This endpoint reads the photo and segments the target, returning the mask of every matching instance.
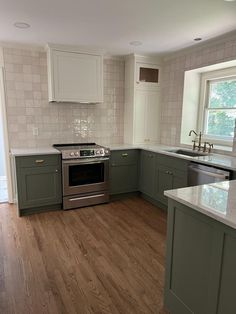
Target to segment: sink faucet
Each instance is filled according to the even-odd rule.
[[[200,133],[198,135],[194,130],[190,130],[189,135],[190,137],[192,134],[193,133],[200,138],[198,140],[198,145],[196,145],[196,141],[195,140],[191,141],[193,142],[193,149],[194,151],[197,146],[199,152],[201,149],[202,148],[203,148],[201,144],[202,136],[202,132],[198,132]]]

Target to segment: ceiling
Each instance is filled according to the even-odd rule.
[[[51,43],[87,46],[104,49],[107,53],[118,55],[132,53],[162,53],[171,52],[186,47],[198,44],[192,40],[197,37],[202,37],[203,41],[213,38],[236,29],[236,2],[228,2],[221,0],[95,0],[1,0],[0,21],[0,41],[39,44]],[[32,26],[27,29],[19,29],[14,27],[14,22],[26,22]],[[136,47],[129,45],[130,41],[141,41],[143,45]]]

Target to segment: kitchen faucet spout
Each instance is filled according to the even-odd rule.
[[[190,130],[189,135],[190,137],[193,132],[197,137],[198,135],[194,130]]]

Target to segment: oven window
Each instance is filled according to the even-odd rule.
[[[90,184],[104,182],[104,163],[96,163],[94,164],[87,164],[75,165],[69,166],[69,186],[76,186]]]

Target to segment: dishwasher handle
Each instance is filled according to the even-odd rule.
[[[211,172],[204,170],[198,169],[200,168],[191,167],[191,171],[193,171],[197,173],[201,173],[208,176],[216,178],[221,179],[229,180],[230,176],[223,173],[222,174],[218,173]]]

